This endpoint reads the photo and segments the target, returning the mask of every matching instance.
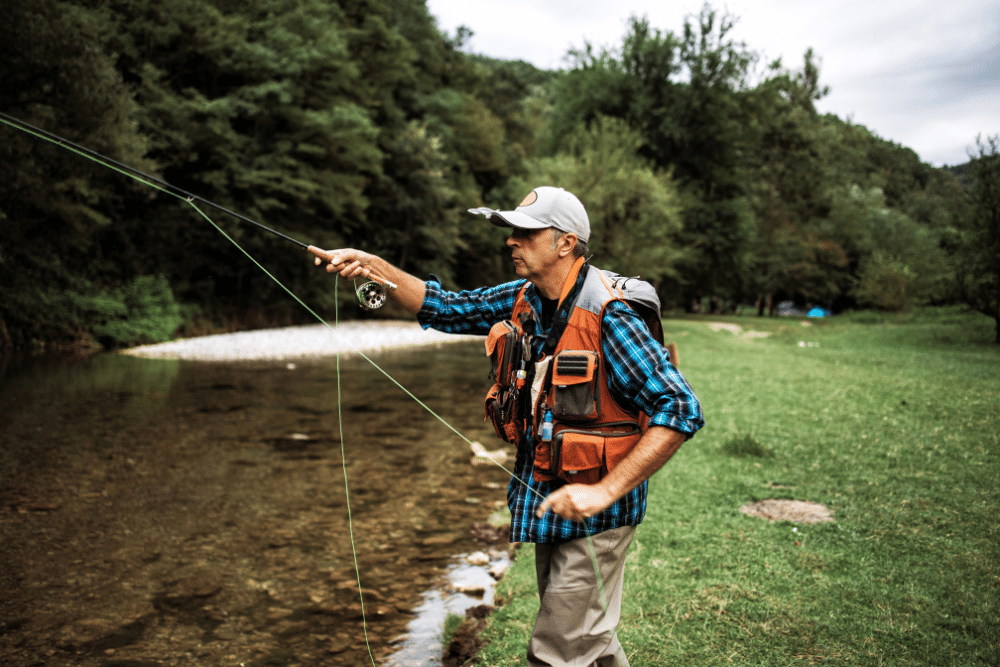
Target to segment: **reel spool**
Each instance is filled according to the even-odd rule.
[[[357,288],[356,293],[361,308],[365,310],[375,310],[381,307],[386,303],[387,297],[387,287],[379,282],[369,281]]]

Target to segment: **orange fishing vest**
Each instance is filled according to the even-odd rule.
[[[493,377],[497,382],[487,396],[486,411],[501,439],[519,444],[526,427],[531,426],[531,445],[534,451],[534,476],[537,482],[561,479],[569,482],[596,483],[629,454],[646,429],[647,415],[623,409],[610,393],[601,343],[601,321],[604,309],[613,300],[625,300],[625,294],[600,270],[589,268],[562,333],[552,354],[531,362],[529,344],[522,325],[532,312],[524,296],[526,287],[518,294],[510,319],[494,326],[486,340],[487,354],[491,356]],[[580,258],[567,278],[560,300],[560,305],[573,288],[584,259]],[[531,377],[530,402],[521,398]],[[526,403],[531,414],[521,414]]]

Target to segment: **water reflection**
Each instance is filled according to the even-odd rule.
[[[302,664],[351,665],[370,663],[361,626],[361,598],[376,660],[391,653],[427,592],[447,576],[453,555],[484,548],[473,540],[468,527],[502,505],[506,473],[492,466],[471,466],[469,446],[360,358],[342,358],[343,456],[337,416],[337,384],[334,359],[264,364],[207,364],[103,355],[73,364],[7,374],[0,389],[0,588],[5,592],[0,617],[0,663],[17,667],[52,660],[64,664],[107,666],[118,664],[171,665],[185,660],[203,664],[285,665]],[[479,344],[460,343],[378,354],[374,359],[457,430],[493,449],[501,445],[481,418],[486,369]],[[345,494],[345,462],[361,592],[354,567]]]
[[[426,591],[419,606],[415,610],[416,617],[408,624],[405,638],[384,663],[384,667],[438,667],[442,664],[440,652],[442,628],[448,614],[463,615],[468,608],[478,605],[492,605],[494,601],[492,581],[486,569],[468,564],[462,557],[456,557],[447,570],[447,586],[439,586]],[[491,554],[493,564],[510,565],[507,552],[495,552]],[[483,590],[481,595],[465,591]]]

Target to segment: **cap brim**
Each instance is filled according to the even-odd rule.
[[[491,209],[484,207],[473,209],[468,209],[469,213],[484,215],[493,226],[526,229],[541,229],[550,228],[551,225],[541,222],[534,218],[520,211],[502,211]]]
[[[489,216],[489,220],[493,225],[501,227],[511,227],[523,229],[541,229],[550,228],[551,225],[539,221],[528,215],[518,211],[496,211]]]

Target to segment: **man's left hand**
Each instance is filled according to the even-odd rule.
[[[600,485],[578,484],[568,484],[551,493],[541,504],[537,510],[536,514],[540,519],[550,509],[563,518],[573,521],[581,522],[607,508],[614,502],[615,498]]]

